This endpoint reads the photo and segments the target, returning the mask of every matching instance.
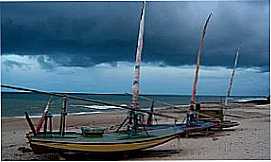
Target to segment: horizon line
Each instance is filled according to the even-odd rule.
[[[47,92],[62,94],[74,94],[91,95],[117,95],[130,96],[130,94],[124,93],[97,93],[81,92],[59,92],[49,91]],[[140,96],[191,96],[191,94],[160,94],[150,93],[146,93],[144,94],[140,94]],[[270,94],[268,95],[233,95],[229,97],[266,97],[270,96]],[[204,95],[200,94],[201,95],[197,95],[197,97],[213,97],[211,96],[218,97],[225,97],[225,95],[221,95],[209,94]],[[1,91],[1,93],[36,93],[34,92],[29,92],[7,91]]]

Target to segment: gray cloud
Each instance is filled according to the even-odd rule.
[[[37,59],[38,64],[39,63],[42,69],[51,70],[53,70],[55,68],[55,64],[51,61],[53,60],[47,58],[43,56],[38,56]]]
[[[21,68],[29,68],[29,65],[24,63],[19,62],[11,60],[6,59],[8,60],[3,61],[3,63],[7,68],[7,69],[11,68],[12,69],[16,67]]]
[[[109,63],[113,65],[118,61],[134,61],[135,48],[137,39],[137,34],[141,3],[137,2],[28,2],[20,3],[1,3],[2,49],[2,54],[37,55],[43,54],[47,55],[49,60],[53,60],[58,66],[73,66],[86,67],[93,66],[100,63]],[[195,56],[199,42],[200,32],[204,22],[209,13],[213,10],[214,14],[211,19],[207,33],[202,61],[202,64],[208,66],[221,66],[230,67],[232,66],[236,48],[242,43],[240,51],[240,56],[239,67],[256,67],[260,68],[264,71],[269,70],[269,2],[267,1],[236,2],[148,2],[146,17],[145,40],[143,52],[143,61],[153,63],[158,62],[162,62],[161,66],[170,66],[191,65],[195,63]],[[39,63],[45,68],[51,68],[54,66],[45,62],[44,58],[40,58]]]

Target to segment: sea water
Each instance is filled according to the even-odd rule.
[[[24,117],[24,112],[28,112],[32,117],[40,117],[43,111],[46,106],[50,96],[41,94],[24,92],[1,92],[1,117]],[[155,108],[168,106],[169,104],[174,105],[188,105],[190,100],[191,96],[179,95],[144,95],[140,100],[140,107],[143,109],[149,110],[153,99]],[[97,113],[102,113],[110,111],[123,110],[118,107],[101,105],[94,103],[83,101],[68,99],[68,111],[69,115],[77,115]],[[68,94],[79,97],[105,101],[108,102],[121,105],[130,105],[131,100],[131,96],[127,94],[84,94],[77,93],[73,94]],[[53,113],[56,117],[60,114],[62,105],[62,98],[52,96],[52,103],[50,104],[49,111]],[[224,101],[224,97],[218,96],[198,96],[196,101],[213,102],[220,102]],[[233,97],[237,100],[247,98],[245,97]]]

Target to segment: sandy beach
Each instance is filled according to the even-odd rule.
[[[229,109],[225,110],[226,119],[240,122],[239,126],[233,129],[229,129],[224,131],[218,131],[212,132],[208,135],[194,136],[187,138],[176,139],[164,144],[151,149],[140,151],[138,154],[120,158],[123,160],[159,160],[206,159],[270,159],[270,105],[236,104]],[[12,118],[2,118],[1,133],[2,152],[1,156],[2,160],[73,160],[68,157],[52,154],[43,154],[39,155],[32,153],[30,146],[26,143],[25,134],[30,130],[25,120],[26,119]],[[118,112],[109,112],[111,113],[76,116],[69,116],[67,122],[67,130],[80,129],[81,125],[92,126],[104,126],[109,127],[120,123],[125,118],[126,114]],[[59,122],[57,116],[54,119],[54,129],[58,129]],[[177,116],[184,116],[175,111],[171,111],[169,114]],[[80,156],[79,160],[91,160],[91,157]],[[160,122],[168,122],[170,121],[163,120]],[[36,123],[37,119],[32,120]]]

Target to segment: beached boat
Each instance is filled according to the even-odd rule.
[[[195,75],[193,84],[192,88],[192,92],[190,105],[189,112],[190,114],[195,116],[199,122],[209,122],[213,124],[214,125],[210,128],[216,129],[231,128],[239,125],[239,123],[237,122],[228,121],[224,120],[223,106],[220,108],[212,109],[208,108],[202,109],[200,105],[200,103],[196,103],[196,97],[198,82],[200,66],[201,55],[204,44],[204,40],[208,24],[212,15],[212,12],[208,17],[203,28],[201,36],[199,48],[197,52],[197,60],[195,70]],[[239,53],[239,47],[236,54],[234,66],[231,78],[229,83],[229,87],[227,93],[227,95],[225,101],[225,105],[227,105],[227,99],[230,95],[230,93],[232,85],[233,78],[237,64],[238,57]]]
[[[170,124],[151,125],[149,126],[141,125],[140,120],[132,119],[136,126],[132,127],[127,125],[121,129],[118,129],[111,132],[100,127],[81,127],[81,132],[72,132],[66,131],[66,124],[65,120],[67,113],[67,99],[79,100],[111,106],[117,106],[132,111],[137,112],[137,115],[145,113],[168,118],[176,119],[175,117],[143,110],[135,110],[129,106],[119,105],[98,100],[82,98],[75,96],[54,93],[31,89],[6,85],[2,84],[1,87],[5,88],[9,88],[43,94],[60,97],[63,97],[63,105],[59,131],[52,131],[52,116],[48,114],[44,115],[43,132],[38,132],[27,113],[26,114],[26,118],[31,129],[31,131],[26,136],[32,149],[35,153],[52,152],[60,151],[61,152],[74,152],[103,153],[130,152],[150,148],[164,143],[178,137],[185,132],[186,125]],[[49,122],[49,130],[47,130],[47,122]]]
[[[231,128],[240,125],[240,123],[236,121],[224,120],[225,117],[223,109],[223,105],[221,105],[219,109],[219,107],[213,108],[200,108],[200,109],[196,111],[199,112],[198,119],[202,121],[211,122],[215,125],[210,129],[212,129],[221,130],[225,128]]]
[[[58,132],[48,132],[45,136],[44,132],[38,134],[34,136],[32,133],[26,135],[34,152],[37,153],[56,151],[70,151],[77,152],[100,153],[128,152],[135,151],[150,148],[167,142],[175,138],[177,134],[180,134],[184,132],[184,129],[176,126],[169,125],[162,128],[160,126],[152,127],[152,130],[145,131],[143,130],[139,130],[135,133],[132,133],[132,131],[123,131],[111,133],[103,133],[98,135],[94,133],[89,133],[87,136],[83,133],[70,132],[66,132],[65,135],[62,135]]]
[[[228,99],[230,96],[231,91],[232,87],[233,79],[237,65],[239,53],[239,48],[238,48],[235,56],[233,69],[229,82],[227,92],[227,96],[226,94],[224,105],[222,105],[222,104],[215,108],[203,108],[199,105],[201,104],[195,104],[197,115],[198,113],[198,119],[202,121],[210,122],[214,123],[213,129],[217,129],[221,130],[224,128],[231,128],[240,125],[240,123],[235,121],[224,120],[225,117],[224,112],[224,107],[228,106]],[[195,96],[194,98],[192,94],[192,98],[191,103],[195,103]],[[195,94],[195,92],[194,92],[196,88],[194,88],[193,94]],[[198,75],[196,72],[196,76]],[[196,66],[199,67],[199,65]]]
[[[143,46],[144,20],[144,15],[145,13],[143,9],[142,16],[142,20],[140,24],[140,25],[137,48],[136,54],[136,58],[134,72],[134,79],[132,85],[132,98],[131,107],[136,110],[140,109],[139,98],[139,94],[140,90],[139,86],[140,80],[140,74],[141,54]],[[185,122],[178,123],[174,123],[174,125],[176,125],[180,128],[184,129],[186,131],[184,132],[189,132],[205,130],[213,126],[214,126],[214,124],[210,122],[202,121],[194,119],[193,121],[186,118]],[[142,122],[141,121],[141,125],[143,125],[145,129],[150,130],[154,128],[157,129],[161,128],[154,125],[152,125],[153,121],[153,115],[154,114],[150,113],[146,124]],[[202,33],[201,41],[199,51],[199,55],[201,50],[203,46],[203,41],[208,23],[212,14],[212,12],[208,17],[208,18],[204,26]],[[134,112],[136,111],[131,111],[127,119],[122,124],[122,125],[126,123],[131,124],[133,124],[131,119],[136,118],[137,121],[137,113]],[[152,113],[154,110],[153,106],[154,102],[154,100],[150,109]]]
[[[164,125],[149,125],[147,129],[142,120],[145,114],[154,115],[177,119],[175,117],[142,110],[139,107],[138,97],[139,95],[139,80],[141,56],[143,45],[144,22],[145,16],[145,10],[146,2],[144,2],[142,7],[139,27],[138,40],[136,54],[136,59],[135,72],[132,90],[133,92],[131,107],[129,106],[118,105],[101,101],[80,98],[78,97],[65,95],[24,88],[5,85],[1,85],[2,87],[34,92],[56,96],[63,98],[63,106],[61,110],[60,125],[59,132],[52,131],[52,116],[48,116],[48,105],[45,109],[36,129],[27,113],[26,114],[26,118],[32,131],[26,135],[34,152],[39,153],[39,152],[56,151],[76,151],[92,153],[128,152],[133,151],[140,150],[156,146],[164,143],[177,137],[185,131],[185,125],[178,125],[174,124]],[[68,103],[68,99],[80,100],[110,106],[114,106],[130,110],[127,118],[115,132],[105,132],[104,128],[82,127],[80,132],[66,132],[66,120]],[[47,123],[49,119],[49,131],[47,131]],[[44,132],[39,132],[43,124]]]
[[[45,94],[52,96],[55,96],[63,98],[63,106],[61,110],[60,125],[59,131],[52,131],[52,117],[48,110],[48,105],[46,107],[36,129],[27,113],[26,114],[26,118],[31,129],[31,132],[27,133],[27,137],[31,147],[35,153],[58,151],[100,153],[130,152],[150,148],[162,144],[180,136],[190,131],[197,131],[210,128],[214,123],[196,120],[185,120],[188,122],[177,123],[178,118],[171,116],[154,112],[153,108],[149,111],[141,110],[139,103],[139,84],[140,72],[141,54],[143,46],[144,21],[145,17],[145,8],[146,2],[144,2],[141,12],[141,17],[140,21],[136,54],[136,58],[134,78],[132,86],[132,99],[131,106],[122,105],[96,100],[77,97],[69,95],[52,93],[43,91],[6,85],[1,85],[2,87]],[[68,99],[79,100],[100,104],[108,106],[113,106],[129,110],[128,116],[120,125],[116,131],[111,132],[99,127],[82,127],[80,132],[72,132],[66,131],[66,119],[67,115]],[[174,124],[152,124],[152,115],[174,119]],[[144,118],[148,114],[148,122],[146,125]],[[49,122],[49,132],[47,129],[47,122]],[[43,132],[40,131],[43,125]],[[210,15],[208,19],[209,22]]]
[[[226,128],[230,128],[235,127],[240,125],[240,123],[236,121],[225,120],[224,117],[225,119],[224,111],[224,107],[226,107],[228,106],[228,98],[230,97],[233,83],[233,80],[237,66],[238,61],[239,57],[239,52],[240,48],[238,47],[236,51],[234,62],[234,63],[231,75],[228,86],[227,93],[225,99],[224,106],[223,105],[221,109],[222,111],[222,117],[217,121],[218,125],[218,126],[214,128],[219,128],[221,129]]]

